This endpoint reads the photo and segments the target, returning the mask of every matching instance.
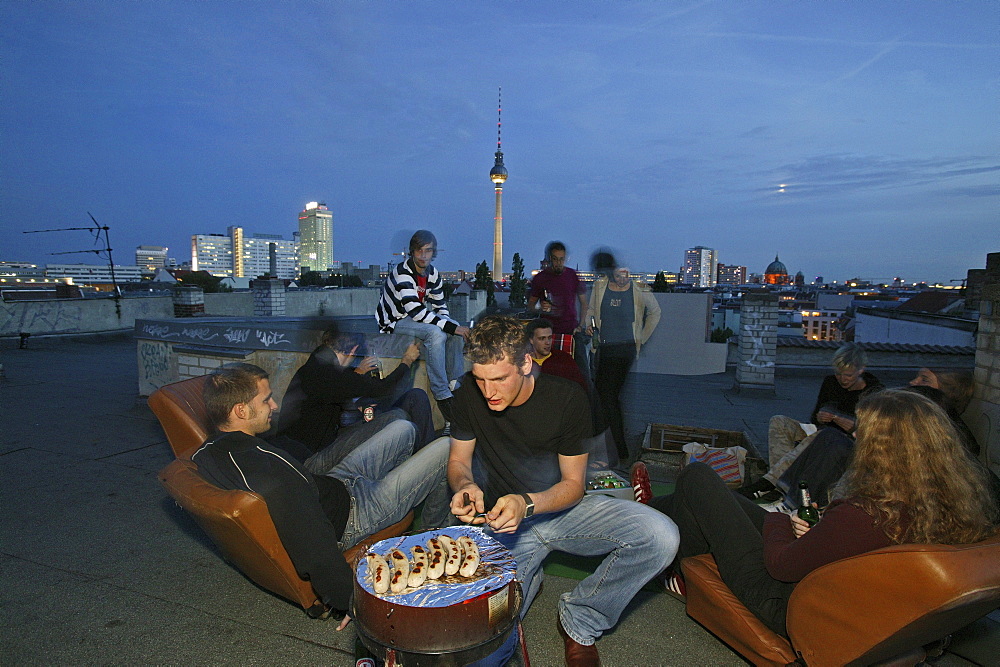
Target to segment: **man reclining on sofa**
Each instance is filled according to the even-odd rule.
[[[250,491],[263,497],[280,539],[301,578],[309,580],[322,601],[345,618],[338,629],[346,627],[354,573],[341,552],[370,535],[401,520],[416,505],[427,499],[422,513],[424,526],[441,526],[448,520],[450,495],[445,479],[449,442],[440,438],[411,456],[415,433],[412,423],[399,419],[385,428],[387,437],[376,443],[364,443],[329,470],[314,475],[302,466],[302,457],[309,450],[287,439],[280,448],[258,437],[270,428],[272,414],[278,407],[273,398],[266,371],[254,365],[239,362],[213,372],[205,384],[204,397],[208,415],[216,431],[191,457],[202,477],[221,488]]]

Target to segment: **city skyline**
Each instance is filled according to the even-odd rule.
[[[141,2],[127,3],[6,3],[0,42],[5,137],[0,162],[1,260],[55,263],[49,253],[92,248],[87,233],[20,234],[27,230],[89,226],[88,211],[110,228],[116,263],[127,263],[138,245],[164,245],[182,262],[194,234],[222,233],[236,207],[244,229],[291,238],[306,202],[325,201],[333,214],[334,260],[386,265],[417,227],[432,229],[440,240],[442,269],[469,268],[492,255],[495,204],[488,180],[498,86],[504,87],[504,152],[515,179],[504,187],[504,267],[518,251],[529,270],[536,267],[546,241],[558,238],[568,245],[570,265],[586,267],[592,250],[611,245],[625,264],[645,270],[678,270],[685,249],[702,245],[718,250],[718,261],[760,274],[777,253],[791,274],[842,280],[950,282],[983,265],[987,251],[997,251],[1000,145],[996,115],[999,6],[992,2],[903,3],[685,2],[594,3],[570,14],[557,4],[491,6],[470,4],[284,3],[278,6]]]

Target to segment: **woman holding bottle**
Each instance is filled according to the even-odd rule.
[[[787,603],[795,584],[812,571],[831,562],[890,545],[910,543],[961,544],[980,541],[997,532],[998,508],[983,470],[969,458],[946,411],[924,396],[905,390],[885,390],[863,398],[857,409],[858,424],[854,458],[841,481],[842,499],[829,504],[814,527],[798,517],[765,510],[748,499],[730,491],[710,468],[700,463],[685,467],[677,481],[675,494],[651,499],[649,504],[670,516],[680,529],[680,545],[674,569],[683,557],[713,553],[723,581],[743,604],[775,632],[784,635]]]

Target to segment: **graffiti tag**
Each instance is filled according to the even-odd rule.
[[[204,341],[208,341],[214,339],[220,334],[214,333],[208,328],[186,328],[182,330],[181,335],[192,339],[196,339]]]
[[[268,347],[279,344],[291,344],[291,341],[285,339],[285,333],[274,331],[266,331],[256,330],[256,337],[264,346]]]
[[[223,336],[229,343],[244,343],[248,340],[250,333],[250,329],[239,329],[227,328]]]
[[[765,368],[772,367],[776,364],[767,353],[767,347],[764,341],[764,334],[767,327],[760,325],[745,325],[741,331],[741,336],[747,336],[751,346],[751,356],[745,363],[749,366],[757,368]]]
[[[169,354],[166,346],[162,344],[144,342],[139,344],[139,354],[143,368],[146,379],[167,372],[169,368]]]
[[[176,332],[171,332],[169,326],[165,325],[149,324],[145,324],[142,329],[143,333],[155,336],[164,337],[175,336],[180,335]]]

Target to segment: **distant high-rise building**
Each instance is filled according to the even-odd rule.
[[[261,234],[253,234],[252,238],[244,238],[242,248],[243,276],[253,278],[269,273],[272,277],[286,279],[293,279],[297,277],[299,272],[298,261],[298,250],[295,242],[283,239],[281,235]]]
[[[684,262],[682,269],[684,284],[700,287],[714,287],[717,282],[717,254],[715,249],[699,246],[685,251]]]
[[[143,267],[154,273],[157,269],[167,266],[167,259],[168,247],[148,245],[141,245],[136,248],[135,255],[136,265]]]
[[[324,202],[309,202],[299,216],[299,259],[302,270],[325,271],[332,265],[334,256],[333,249],[333,235],[332,231],[333,215]]]
[[[191,271],[205,271],[214,276],[225,277],[230,277],[234,276],[233,245],[232,240],[229,236],[220,234],[205,234],[201,235],[193,235],[191,243]]]
[[[244,238],[244,231],[242,227],[236,226],[231,226],[227,228],[227,233],[231,240],[233,253],[232,254],[232,277],[243,277],[246,275],[244,263],[244,256],[242,251]]]
[[[80,264],[48,264],[45,269],[45,275],[49,278],[70,278],[74,284],[95,286],[102,285],[109,285],[114,282],[121,284],[131,282],[140,282],[145,267],[138,266],[114,265],[114,278],[110,267],[106,264],[102,265]]]
[[[720,262],[717,266],[717,283],[722,284],[737,285],[746,284],[747,280],[747,267],[743,266],[729,265],[725,265]]]

